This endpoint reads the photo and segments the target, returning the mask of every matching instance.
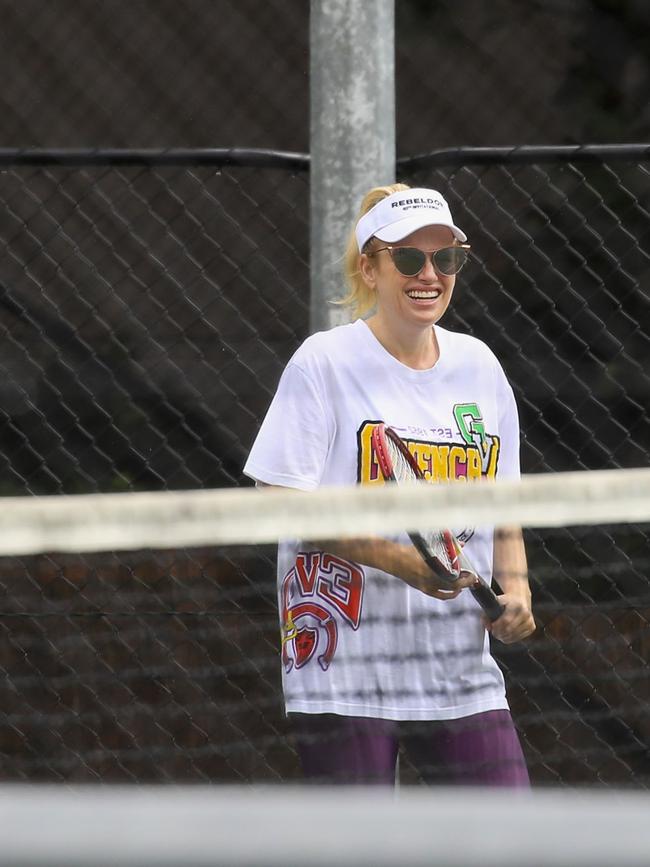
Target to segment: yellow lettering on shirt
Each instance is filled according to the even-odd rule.
[[[500,446],[500,438],[494,435],[487,435],[483,449],[462,443],[431,443],[426,441],[406,439],[406,445],[413,455],[425,478],[435,482],[460,481],[472,481],[483,478],[496,479]],[[376,422],[363,422],[358,433],[358,481],[363,484],[384,484],[384,479],[371,443],[371,435]]]

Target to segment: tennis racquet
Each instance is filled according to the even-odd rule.
[[[408,532],[409,538],[422,557],[443,584],[447,584],[451,588],[462,573],[470,573],[475,579],[475,583],[469,587],[473,595],[491,621],[498,619],[504,610],[492,588],[481,578],[464,553],[460,544],[448,529],[425,532]],[[398,484],[411,484],[425,478],[415,459],[399,435],[391,428],[381,423],[374,428],[372,434],[372,444],[380,468],[385,479]]]

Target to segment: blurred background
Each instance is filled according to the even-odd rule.
[[[0,491],[6,495],[75,493],[221,487],[245,484],[241,467],[282,369],[309,329],[309,177],[305,161],[276,159],[268,166],[186,160],[185,164],[30,164],[6,152],[0,170],[0,468]],[[396,0],[396,84],[398,179],[444,190],[474,249],[445,326],[473,332],[495,348],[515,388],[522,419],[524,473],[646,466],[649,444],[650,6],[641,0],[493,0]],[[0,708],[0,777],[6,780],[252,781],[293,779],[299,775],[281,709],[273,548],[3,558],[0,562]],[[0,149],[253,148],[306,155],[309,150],[309,3],[196,0],[78,3],[2,2]],[[648,717],[649,603],[647,526],[528,533],[540,628],[527,646],[498,650],[535,783],[649,784]],[[465,156],[463,147],[646,143],[646,147],[580,160]],[[418,782],[406,764],[404,781]]]

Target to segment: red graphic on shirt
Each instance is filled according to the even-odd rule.
[[[364,585],[364,573],[357,565],[325,552],[300,552],[293,567],[283,578],[281,597],[282,639],[282,659],[286,672],[304,667],[316,655],[320,666],[325,672],[334,658],[338,642],[338,625],[336,615],[340,615],[345,623],[356,631],[360,623]]]
[[[312,657],[317,649],[319,634],[317,628],[304,627],[301,629],[297,630],[296,636],[294,640],[295,664],[297,669],[303,667]]]
[[[310,602],[295,605],[289,610],[285,624],[285,634],[283,638],[283,651],[282,655],[286,670],[290,671],[295,664],[296,670],[302,667],[312,658],[322,640],[325,644],[323,651],[318,657],[318,661],[324,672],[328,668],[334,656],[338,642],[338,630],[336,622],[330,613],[322,607]],[[289,643],[293,644],[294,658],[289,655],[288,647]],[[317,626],[302,625],[303,622],[314,624]]]

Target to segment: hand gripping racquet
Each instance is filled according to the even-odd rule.
[[[469,572],[475,579],[475,583],[469,587],[473,595],[491,621],[495,621],[502,614],[504,609],[491,587],[481,578],[464,553],[460,544],[449,529],[424,532],[408,532],[409,537],[417,550],[442,583],[446,583],[451,588],[462,573]],[[393,429],[381,423],[374,428],[372,434],[372,445],[385,480],[401,484],[411,484],[425,478],[415,459],[403,441]]]

